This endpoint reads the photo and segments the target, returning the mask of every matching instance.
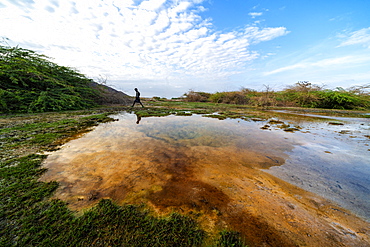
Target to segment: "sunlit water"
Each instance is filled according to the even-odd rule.
[[[333,117],[330,120],[319,122],[306,122],[301,124],[304,128],[301,132],[297,132],[292,135],[291,139],[296,141],[294,149],[288,152],[289,157],[283,166],[269,168],[270,173],[309,191],[311,191],[336,202],[341,206],[350,210],[365,218],[368,222],[370,219],[370,123],[369,119],[357,118],[347,118],[339,117],[334,119],[342,121],[343,125],[331,125],[327,123],[333,122]],[[325,116],[320,116],[324,119],[330,118]]]
[[[365,219],[370,220],[370,169],[369,122],[365,119],[340,119],[345,125],[331,125],[327,123],[334,120],[305,118],[285,115],[279,118],[292,126],[299,125],[303,129],[293,132],[286,132],[275,124],[264,130],[260,128],[268,123],[268,120],[255,122],[251,120],[231,119],[221,120],[203,117],[199,115],[185,116],[154,117],[138,119],[135,114],[123,113],[113,116],[118,121],[102,124],[92,131],[79,138],[68,143],[59,150],[50,154],[44,164],[49,170],[43,177],[43,181],[56,180],[61,184],[56,196],[79,208],[100,197],[109,197],[119,202],[126,200],[129,195],[138,198],[141,193],[154,193],[164,186],[162,181],[172,181],[174,185],[181,180],[195,183],[191,177],[198,173],[202,163],[213,162],[216,166],[218,162],[243,165],[261,169],[297,186],[325,197],[354,212]]]

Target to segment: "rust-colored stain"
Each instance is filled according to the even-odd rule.
[[[125,115],[117,122],[104,124],[81,138],[71,141],[61,149],[51,154],[44,164],[49,170],[42,178],[43,181],[59,181],[60,187],[54,196],[69,203],[70,209],[77,210],[92,206],[101,198],[110,198],[119,204],[130,203],[145,203],[152,207],[158,214],[165,214],[175,211],[193,216],[210,232],[226,227],[241,232],[249,246],[370,246],[370,224],[355,216],[351,213],[314,194],[298,188],[265,172],[260,169],[283,164],[287,157],[286,152],[293,149],[293,145],[278,135],[245,125],[239,127],[236,125],[229,129],[218,127],[220,123],[212,119],[198,119],[195,125],[190,124],[191,118],[181,117],[163,118],[143,120],[137,126],[135,116]]]

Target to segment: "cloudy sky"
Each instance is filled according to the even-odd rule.
[[[2,45],[19,46],[23,48],[31,49],[50,57],[58,64],[75,68],[90,78],[107,78],[107,84],[130,95],[134,94],[133,88],[138,87],[143,96],[178,97],[190,90],[212,92],[238,90],[242,87],[263,90],[265,84],[277,91],[298,81],[307,81],[332,88],[339,86],[346,88],[355,85],[362,85],[370,83],[370,1],[365,0],[215,0],[51,0],[0,0],[0,39]]]

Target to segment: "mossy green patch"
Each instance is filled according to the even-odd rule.
[[[170,115],[175,111],[173,111],[166,109],[165,109],[147,108],[145,109],[135,110],[134,112],[137,116],[142,117],[149,117],[158,116],[158,117],[162,116],[166,116]]]
[[[214,118],[216,118],[220,120],[225,120],[227,117],[223,115],[217,114],[205,114],[207,115],[203,115],[203,117]]]
[[[179,111],[175,113],[177,114],[175,115],[182,116],[192,116],[192,113],[191,112]]]
[[[85,131],[87,128],[98,125],[100,123],[115,120],[104,114],[95,114],[91,116],[83,116],[66,119],[49,119],[37,118],[31,121],[20,121],[7,126],[3,126],[0,130],[0,146],[4,151],[8,151],[7,154],[14,153],[12,154],[17,155],[17,147],[27,148],[31,147],[36,150],[46,150],[57,141],[72,135]],[[2,152],[0,152],[0,159],[2,156]]]

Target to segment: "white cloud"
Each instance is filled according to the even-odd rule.
[[[251,12],[247,14],[249,15],[253,18],[255,18],[259,16],[262,16],[264,14],[261,12]]]
[[[370,27],[366,28],[364,28],[354,32],[350,33],[345,39],[339,46],[339,47],[351,45],[362,45],[368,48],[370,48]]]
[[[211,21],[200,16],[198,11],[205,11],[205,7],[201,6],[202,0],[179,0],[175,1],[157,0],[133,1],[105,0],[78,1],[66,0],[37,0],[21,1],[7,0],[0,9],[0,36],[9,38],[15,45],[36,50],[54,58],[57,63],[78,68],[82,72],[92,77],[102,74],[108,75],[111,80],[160,80],[183,81],[185,78],[196,82],[198,78],[219,80],[228,76],[241,72],[249,62],[259,57],[258,53],[251,50],[250,45],[273,39],[288,33],[285,27],[269,28],[248,27],[243,30],[228,32],[217,32],[213,30]],[[170,85],[175,87],[179,85]]]
[[[316,68],[323,68],[328,69],[333,68],[337,70],[339,65],[340,66],[353,66],[353,65],[365,63],[370,61],[370,57],[366,56],[354,56],[351,55],[347,56],[333,58],[323,59],[318,61],[312,62],[301,62],[291,65],[279,68],[265,73],[265,75],[270,75],[279,73],[293,70],[298,69],[314,70]]]
[[[285,35],[289,33],[289,31],[287,31],[285,27],[271,28],[266,28],[262,29],[262,30],[256,27],[249,27],[245,29],[245,35],[248,39],[254,43],[260,43],[258,42],[268,41],[278,37],[281,36]]]
[[[155,1],[147,0],[141,3],[139,7],[142,9],[144,9],[150,11],[155,11],[163,6],[163,4],[167,1],[165,0],[159,0]]]

